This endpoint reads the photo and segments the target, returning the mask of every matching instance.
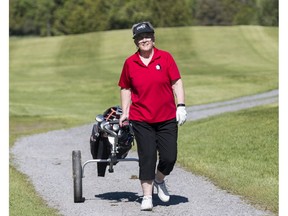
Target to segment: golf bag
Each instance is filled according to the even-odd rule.
[[[132,144],[134,137],[131,124],[127,121],[122,124],[125,126],[119,127],[119,120],[122,113],[122,109],[118,106],[114,106],[109,108],[102,114],[96,116],[96,122],[92,128],[92,132],[90,138],[90,149],[93,159],[107,159],[109,158],[114,161],[113,165],[117,165],[117,159],[124,159],[127,155],[132,146]],[[109,163],[107,162],[97,162],[97,168],[98,176],[105,176],[106,169]],[[109,169],[109,173],[114,171]]]

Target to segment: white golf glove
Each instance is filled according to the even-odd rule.
[[[180,124],[180,126],[184,124],[186,121],[187,117],[187,113],[185,107],[186,106],[181,106],[177,107],[176,115],[176,119],[178,123],[179,126]]]

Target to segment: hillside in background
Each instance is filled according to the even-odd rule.
[[[62,36],[46,38],[10,38],[10,116],[35,116],[78,119],[85,122],[89,120],[94,114],[114,104],[119,104],[119,89],[117,85],[124,61],[127,57],[136,51],[130,30],[113,30],[115,31],[98,32],[79,35]],[[232,27],[194,27],[156,28],[156,46],[172,53],[181,71],[185,87],[187,105],[192,105],[225,100],[245,95],[253,94],[278,88],[278,28],[274,27],[244,26],[236,26]]]

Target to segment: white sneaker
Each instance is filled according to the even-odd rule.
[[[152,200],[152,196],[143,196],[142,202],[141,205],[141,211],[152,211],[153,205]]]
[[[157,183],[155,180],[154,183],[155,188],[156,186],[158,197],[159,197],[161,201],[166,202],[168,202],[170,198],[170,196],[167,189],[164,181],[161,183]]]

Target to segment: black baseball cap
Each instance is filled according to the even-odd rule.
[[[136,36],[142,33],[154,33],[154,29],[150,22],[141,22],[136,24],[135,23],[132,27],[133,37],[134,40]]]

